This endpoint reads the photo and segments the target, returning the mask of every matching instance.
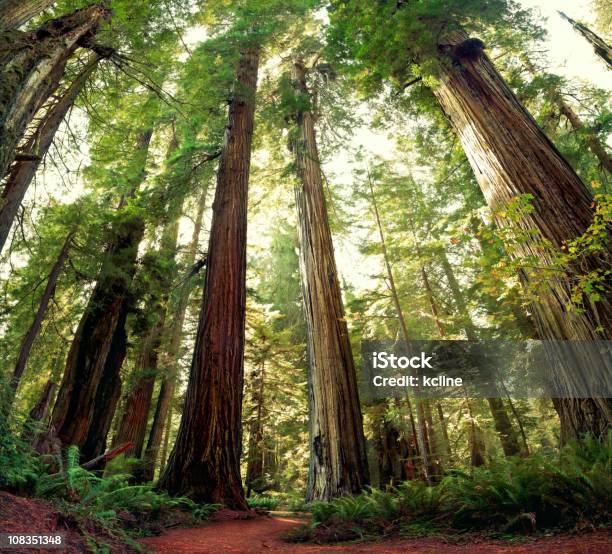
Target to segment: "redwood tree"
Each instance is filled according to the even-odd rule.
[[[235,86],[230,103],[225,141],[220,158],[210,234],[207,268],[195,347],[182,417],[176,441],[165,470],[158,485],[174,495],[186,495],[198,501],[223,503],[234,509],[247,509],[240,473],[241,422],[244,371],[243,360],[245,333],[247,197],[255,110],[255,100],[260,52],[259,44],[252,42],[242,47],[236,73]]]
[[[458,30],[441,43],[440,82],[433,92],[458,135],[488,204],[494,213],[510,204],[517,195],[531,194],[533,211],[522,216],[519,227],[531,233],[536,230],[541,238],[532,239],[518,246],[517,257],[538,256],[543,266],[554,266],[537,241],[544,239],[561,251],[565,243],[585,234],[593,219],[593,198],[579,178],[508,87],[480,46]],[[547,287],[532,304],[538,335],[545,340],[593,341],[611,337],[612,331],[612,307],[605,295],[600,302],[594,303],[586,299],[582,310],[573,309],[572,291],[567,279],[552,270]],[[612,417],[610,401],[605,399],[582,399],[563,398],[554,400],[561,419],[563,440],[577,437],[586,432],[605,437]],[[610,255],[608,251],[597,255],[586,256],[574,267],[568,267],[569,272],[597,271]],[[577,363],[598,366],[606,363],[602,357],[591,358],[585,351],[585,357]],[[561,363],[558,380],[571,382],[571,369]],[[514,225],[507,218],[497,217],[498,226]],[[471,45],[469,55],[465,56],[463,50],[466,43]]]
[[[294,115],[295,127],[291,132],[290,145],[294,158],[299,181],[295,190],[299,224],[300,266],[304,306],[307,328],[310,371],[310,428],[311,454],[307,500],[327,500],[342,495],[359,493],[369,480],[363,425],[354,364],[344,312],[325,200],[315,132],[315,115],[311,110],[312,101],[306,82],[306,71],[303,61],[296,60],[293,74],[297,110]]]
[[[33,321],[22,341],[11,381],[11,387],[14,393],[17,389],[22,375],[25,369],[29,355],[35,340],[39,332],[49,304],[55,292],[58,280],[68,256],[72,241],[75,235],[75,231],[70,231],[67,236],[55,261],[48,276],[46,285],[41,298]]]
[[[53,4],[55,0],[0,0],[0,31],[15,29],[24,24],[34,17],[38,15],[46,8]]]
[[[167,423],[171,414],[171,405],[174,393],[177,376],[183,333],[183,329],[189,301],[194,284],[194,276],[190,275],[180,286],[176,306],[169,305],[168,316],[172,308],[172,317],[167,317],[171,322],[169,332],[170,338],[164,362],[164,373],[160,387],[153,420],[147,441],[142,467],[142,478],[146,481],[152,481],[164,431],[168,434]],[[184,260],[186,267],[192,267],[196,260],[199,238],[201,232],[208,188],[204,186],[199,198],[195,220],[194,228],[189,248]]]
[[[63,379],[52,415],[52,424],[62,443],[81,446],[85,443],[91,423],[98,389],[125,298],[135,271],[138,246],[144,234],[144,221],[139,210],[120,210],[112,232],[112,238],[107,247],[102,269],[73,339],[66,363]],[[141,164],[140,174],[135,177],[130,195],[134,196],[142,178],[152,131],[145,131],[139,135],[135,164]]]
[[[58,86],[67,62],[82,41],[93,34],[102,20],[110,14],[107,9],[97,4],[48,22],[38,29],[30,32],[13,31],[0,33],[0,177],[4,176],[16,155],[16,148],[33,116],[45,101]]]
[[[594,341],[609,338],[612,332],[612,311],[609,292],[603,291],[597,303],[586,297],[577,310],[571,282],[590,272],[600,275],[610,264],[610,249],[583,255],[579,261],[564,268],[556,267],[544,244],[561,251],[565,243],[583,235],[593,221],[593,198],[577,175],[514,95],[484,51],[484,43],[467,35],[465,30],[489,25],[528,26],[524,12],[514,11],[512,5],[504,0],[493,0],[484,10],[481,2],[452,0],[443,5],[424,3],[383,3],[374,7],[364,0],[333,2],[332,35],[343,58],[352,55],[360,61],[349,68],[356,74],[365,69],[376,69],[365,73],[368,87],[386,77],[405,90],[421,81],[431,85],[431,91],[457,134],[485,198],[499,225],[526,236],[516,247],[515,256],[519,262],[536,257],[538,267],[549,268],[547,285],[532,301],[532,310],[540,339],[552,340]],[[567,398],[554,401],[561,420],[563,441],[588,432],[600,437],[607,433],[611,417],[611,401],[599,398],[575,399]],[[525,194],[531,198],[532,209],[517,221],[500,216],[510,203]],[[571,389],[573,368],[561,360],[555,379]],[[574,362],[580,365],[608,367],[601,357],[586,351]],[[386,31],[356,34],[355,29],[365,27]],[[428,107],[426,95],[420,94],[421,105]]]
[[[79,93],[97,66],[100,58],[97,54],[93,54],[82,69],[56,102],[49,107],[37,128],[21,148],[21,154],[27,154],[27,156],[14,163],[6,179],[0,198],[0,251],[2,250],[19,207],[40,164],[50,147],[57,131]]]

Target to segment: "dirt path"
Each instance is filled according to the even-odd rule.
[[[394,540],[375,543],[345,545],[341,546],[323,546],[287,543],[281,539],[284,533],[303,523],[297,519],[278,517],[259,517],[254,519],[218,521],[197,528],[173,529],[158,537],[149,538],[141,541],[155,553],[226,554],[293,553],[325,553],[346,552],[392,554],[501,554],[608,554],[612,552],[612,538],[609,533],[600,532],[576,536],[557,536],[538,540],[532,543],[519,545],[490,541],[461,545],[449,544],[437,539]]]

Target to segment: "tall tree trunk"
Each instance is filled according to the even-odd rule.
[[[160,456],[159,471],[160,475],[162,474],[167,462],[168,458],[168,454],[170,442],[171,425],[172,421],[173,413],[173,408],[172,399],[171,397],[168,409],[167,416],[164,429],[164,436],[162,450]]]
[[[38,401],[34,406],[29,413],[29,419],[32,421],[41,422],[45,422],[49,415],[51,403],[54,394],[58,384],[52,380],[48,380]]]
[[[131,442],[135,446],[125,451],[125,456],[142,457],[150,409],[157,375],[160,350],[167,312],[169,291],[171,284],[171,276],[168,270],[175,256],[178,237],[179,217],[181,209],[177,209],[176,217],[166,227],[163,233],[158,254],[160,259],[156,262],[149,280],[151,291],[145,310],[149,324],[143,338],[135,369],[135,381],[126,402],[126,408],[114,442],[116,446]],[[137,481],[144,481],[148,476],[142,461],[134,470],[134,476]]]
[[[68,356],[62,382],[52,416],[52,423],[62,444],[73,444],[81,447],[86,440],[91,423],[97,392],[125,298],[135,271],[139,244],[144,234],[144,221],[139,213],[123,213],[113,231],[113,238],[107,249],[103,267],[73,340]],[[152,131],[146,131],[139,136],[136,161],[141,164],[142,173],[133,182],[132,194],[135,194],[143,175]]]
[[[440,85],[433,91],[458,135],[488,204],[496,216],[498,225],[515,225],[532,235],[534,228],[559,251],[565,242],[584,234],[593,219],[592,197],[578,177],[516,98],[488,58],[477,46],[468,57],[463,56],[466,37],[464,33],[457,32],[447,39],[447,44],[441,44]],[[532,305],[539,337],[549,340],[591,341],[609,338],[612,333],[612,312],[610,299],[605,295],[596,305],[586,298],[581,310],[572,310],[572,291],[565,277],[550,270],[548,274],[548,291],[543,291]],[[576,438],[588,431],[599,438],[606,435],[611,419],[611,402],[606,399],[566,399],[555,400],[555,406],[560,415],[563,439]],[[505,208],[516,195],[531,194],[533,211],[524,215],[520,223],[511,223],[497,214],[497,209]],[[609,264],[610,251],[585,256],[568,271],[579,274],[600,269]],[[541,266],[551,266],[550,258],[543,251],[541,242],[537,237],[516,246],[518,258],[538,256]],[[576,363],[606,368],[606,361],[600,356],[593,358],[586,350]],[[561,383],[572,384],[572,368],[564,366],[565,359],[559,366],[557,377]]]
[[[188,277],[181,285],[176,308],[170,306],[172,313],[167,313],[167,320],[171,318],[170,340],[167,354],[164,364],[166,370],[161,383],[154,416],[145,451],[143,462],[143,480],[148,481],[153,480],[158,453],[161,445],[165,426],[169,420],[170,410],[175,388],[184,323],[191,293],[194,285],[192,277]],[[189,268],[193,266],[196,259],[198,244],[201,231],[207,196],[208,186],[204,186],[199,199],[192,238],[185,259],[185,266]],[[161,463],[165,461],[166,453],[161,457]]]
[[[299,225],[300,267],[308,340],[310,371],[310,429],[311,453],[307,499],[326,501],[338,496],[358,493],[369,481],[364,432],[353,357],[343,307],[325,201],[315,133],[315,116],[307,109],[300,109],[295,115],[295,136],[290,145],[295,160],[299,182],[296,188],[296,201]],[[295,93],[303,99],[311,98],[306,83],[306,71],[302,61],[295,61],[294,66]]]
[[[505,390],[508,403],[515,418],[519,427],[523,443],[524,451],[526,455],[530,455],[530,451],[527,439],[522,420],[515,406],[504,385],[502,383],[502,386]]]
[[[29,413],[29,422],[37,426],[27,426],[24,430],[22,436],[23,440],[31,444],[34,449],[38,448],[40,439],[46,435],[45,431],[53,397],[57,388],[57,383],[50,378],[45,385],[41,395],[38,400]]]
[[[0,0],[0,32],[16,29],[41,13],[45,9],[53,4],[55,0]]]
[[[482,431],[475,418],[473,411],[472,405],[469,398],[465,396],[464,401],[467,409],[469,420],[469,429],[470,461],[472,467],[478,467],[486,464],[485,455],[485,444],[482,435]]]
[[[446,420],[442,406],[440,402],[436,402],[436,407],[438,415],[440,422],[446,453],[449,458],[452,456],[452,452],[451,445],[448,433],[448,428]]]
[[[133,308],[131,297],[128,293],[128,298],[124,300],[114,333],[109,352],[106,358],[99,385],[96,392],[91,420],[85,441],[81,449],[81,455],[83,460],[91,460],[101,455],[106,451],[107,439],[113,419],[121,394],[121,369],[127,353],[127,340],[126,323],[127,317]]]
[[[376,198],[371,177],[368,170],[368,183],[373,211],[379,235],[384,262],[387,275],[388,286],[399,323],[402,338],[407,344],[410,340],[410,338],[406,323],[405,317],[400,303],[391,264],[386,246],[386,242]],[[426,480],[429,482],[434,472],[430,457],[430,449],[428,443],[428,435],[426,429],[426,422],[424,418],[424,413],[420,406],[424,400],[418,399],[418,389],[416,389],[417,419],[418,424],[415,430],[414,420],[411,406],[409,406],[414,436],[417,441],[418,449],[421,455]]]
[[[247,497],[250,496],[251,491],[259,492],[263,492],[264,486],[264,454],[265,450],[264,437],[264,420],[263,422],[264,410],[265,376],[265,361],[262,362],[253,384],[252,401],[256,407],[255,412],[255,416],[250,424],[247,466],[245,482],[247,489]]]
[[[244,370],[243,365],[245,331],[247,198],[260,49],[259,45],[251,45],[241,52],[233,97],[230,104],[226,138],[219,164],[202,304],[193,359],[182,418],[174,448],[158,486],[173,494],[187,495],[197,501],[223,503],[233,509],[247,509],[240,473],[241,424]]]
[[[100,57],[96,54],[92,54],[89,60],[81,71],[62,95],[53,105],[49,107],[38,127],[21,149],[21,154],[27,154],[29,158],[20,160],[14,163],[9,172],[0,197],[0,253],[3,248],[16,215],[31,182],[40,164],[52,143],[58,129],[79,93],[98,64]]]
[[[500,439],[505,456],[512,456],[520,453],[520,448],[516,431],[512,425],[507,410],[501,397],[488,397],[487,401],[493,417],[495,429]],[[440,252],[440,260],[452,294],[454,301],[463,324],[465,333],[468,340],[477,340],[475,329],[468,310],[463,293],[456,278],[453,270],[443,248]]]
[[[591,45],[596,53],[607,65],[608,69],[612,69],[612,48],[600,37],[583,24],[576,21],[567,16],[564,12],[559,11],[560,16],[571,24],[573,28],[585,38]]]
[[[15,31],[0,33],[0,179],[4,176],[15,158],[17,146],[33,116],[43,103],[57,87],[64,72],[67,61],[78,47],[80,41],[94,33],[101,20],[108,16],[108,9],[98,5],[94,5],[46,23],[38,30],[25,33]]]
[[[11,384],[13,395],[17,390],[21,377],[25,369],[30,352],[34,342],[39,332],[50,301],[54,295],[58,280],[67,258],[69,251],[75,232],[71,231],[67,235],[59,254],[49,274],[35,317],[22,342],[13,373]]]

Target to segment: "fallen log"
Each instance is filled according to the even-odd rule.
[[[118,456],[127,450],[134,447],[134,442],[127,442],[115,448],[110,450],[95,458],[81,465],[82,469],[92,470],[104,467],[109,461]]]

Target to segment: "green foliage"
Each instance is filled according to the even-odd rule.
[[[72,503],[71,508],[84,516],[106,520],[113,520],[123,512],[134,514],[146,513],[152,515],[158,514],[163,510],[175,508],[189,511],[197,518],[203,519],[209,516],[218,506],[210,504],[197,504],[185,497],[171,497],[164,493],[156,492],[151,484],[143,485],[130,484],[131,474],[116,474],[102,477],[79,466],[79,451],[75,446],[67,448],[63,458],[59,456],[60,469],[57,473],[41,475],[36,485],[36,494],[41,497],[61,499]]]
[[[609,524],[611,518],[612,484],[610,477],[612,470],[612,436],[604,443],[585,436],[584,443],[567,445],[555,458],[536,454],[524,458],[510,458],[497,460],[488,467],[479,467],[469,471],[451,470],[438,485],[430,486],[420,481],[408,481],[386,491],[371,489],[358,496],[338,498],[328,503],[315,503],[311,505],[313,521],[310,532],[315,536],[319,528],[350,524],[364,533],[386,534],[390,532],[403,533],[413,536],[442,529],[452,532],[460,532],[486,529],[501,533],[530,532],[553,528],[569,528],[587,523]]]
[[[5,380],[0,379],[0,489],[18,493],[30,492],[34,486],[41,470],[41,465],[27,438],[29,434],[36,431],[36,427],[21,417],[7,417],[7,402],[13,396]]]
[[[276,509],[280,503],[280,499],[275,497],[270,496],[263,494],[253,494],[247,499],[249,507],[253,509],[262,509],[271,511]]]

